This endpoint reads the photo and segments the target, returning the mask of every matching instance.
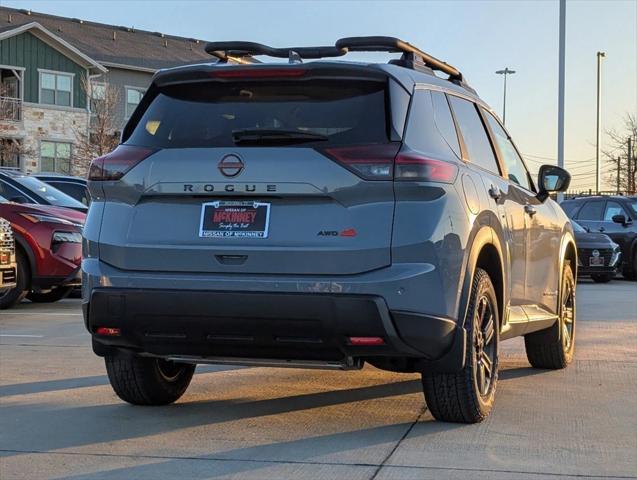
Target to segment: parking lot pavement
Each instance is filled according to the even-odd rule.
[[[175,405],[164,407],[134,407],[120,402],[110,388],[101,359],[92,354],[82,321],[78,299],[47,305],[23,304],[18,308],[0,313],[0,476],[1,480],[57,478],[86,479],[208,479],[212,478],[405,479],[475,479],[602,478],[637,478],[637,283],[616,281],[603,285],[580,283],[578,291],[577,353],[575,363],[562,372],[529,369],[521,339],[504,342],[501,374],[495,409],[485,423],[469,426],[435,422],[425,407],[418,376],[386,373],[367,366],[362,372],[339,372],[200,366],[187,394]]]

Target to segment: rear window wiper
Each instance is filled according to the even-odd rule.
[[[245,144],[249,143],[256,144],[262,143],[273,144],[283,144],[321,141],[325,141],[329,139],[325,135],[309,132],[304,132],[296,130],[268,129],[245,129],[243,130],[236,130],[232,132],[232,137],[235,144]]]

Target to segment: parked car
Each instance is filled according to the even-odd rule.
[[[25,174],[14,168],[0,168],[0,196],[10,201],[17,203],[48,205],[69,208],[85,213],[87,212],[88,207],[54,187],[45,183],[34,176]]]
[[[592,280],[598,283],[607,283],[615,277],[621,264],[621,253],[619,245],[612,241],[610,237],[602,233],[592,232],[584,228],[574,221],[572,221],[578,252],[578,278],[585,276],[590,276]]]
[[[600,232],[607,235],[620,246],[622,257],[622,272],[624,277],[633,280],[637,279],[637,196],[591,196],[575,198],[563,201],[560,205],[569,217],[575,220],[583,227],[593,232]]]
[[[0,216],[10,222],[15,236],[16,248],[17,278],[15,287],[0,295],[0,308],[8,308],[18,303],[25,297],[34,302],[53,302],[65,297],[73,287],[80,285],[81,277],[79,271],[81,259],[81,232],[85,217],[84,213],[68,208],[41,205],[12,203],[0,196]]]
[[[428,410],[439,420],[470,423],[483,420],[492,408],[498,377],[500,341],[524,334],[528,359],[535,368],[564,368],[572,361],[574,349],[577,254],[571,223],[548,193],[567,189],[571,175],[557,166],[543,165],[536,187],[520,154],[493,110],[467,84],[459,71],[402,41],[387,36],[340,39],[334,47],[276,49],[247,42],[211,43],[206,49],[223,61],[159,71],[124,129],[121,145],[113,152],[92,162],[88,184],[93,198],[84,230],[83,310],[95,353],[104,357],[111,386],[124,401],[143,405],[172,403],[184,393],[198,363],[343,369],[359,369],[366,362],[385,370],[421,373]],[[403,53],[402,59],[385,64],[329,61],[233,65],[222,60],[260,54],[306,59],[343,54],[349,49]],[[432,68],[450,77],[438,78]]]
[[[16,286],[16,270],[15,243],[13,233],[10,222],[0,216],[0,295],[8,291]]]
[[[34,173],[32,176],[52,186],[78,201],[87,206],[89,205],[91,200],[87,185],[87,181],[85,178],[73,176],[54,173]]]

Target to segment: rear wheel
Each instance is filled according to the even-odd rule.
[[[25,297],[32,302],[37,303],[50,303],[58,301],[68,296],[71,291],[74,288],[72,287],[59,286],[54,288],[47,292],[35,292],[31,291]]]
[[[16,277],[16,286],[13,288],[3,293],[0,293],[0,309],[7,309],[21,302],[26,295],[27,294],[30,282],[30,269],[25,256],[20,250],[16,250],[16,260],[17,266]]]
[[[616,275],[612,274],[592,274],[591,277],[594,282],[599,283],[607,283],[611,281],[614,277]]]
[[[196,365],[168,361],[160,359],[129,356],[106,356],[105,363],[110,383],[114,391],[122,400],[135,405],[164,405],[172,403],[181,397],[189,385],[195,371]]]
[[[637,246],[633,248],[636,250],[633,254],[632,263],[631,265],[624,268],[622,273],[624,277],[629,280],[637,280]]]
[[[443,373],[423,374],[423,387],[427,405],[433,416],[438,420],[451,422],[470,423],[480,422],[487,417],[493,406],[498,376],[499,318],[497,298],[491,281],[486,271],[478,268],[474,277],[466,324],[469,331],[467,346],[467,362],[462,371],[455,373]]]
[[[573,359],[575,340],[576,298],[575,281],[570,264],[566,264],[563,269],[561,287],[559,315],[558,321],[552,326],[540,331],[525,335],[525,344],[527,357],[531,365],[536,368],[553,369],[561,369],[566,367]]]

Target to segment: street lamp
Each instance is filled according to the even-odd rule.
[[[504,75],[504,79],[503,112],[503,124],[505,124],[506,114],[506,91],[507,79],[507,75],[516,73],[516,71],[512,70],[507,67],[504,68],[506,69],[497,71],[494,73]]]
[[[605,52],[598,51],[596,54],[597,56],[597,102],[596,125],[596,193],[599,194],[600,188],[600,118],[600,103],[601,75],[601,67],[602,59],[606,56]]]

